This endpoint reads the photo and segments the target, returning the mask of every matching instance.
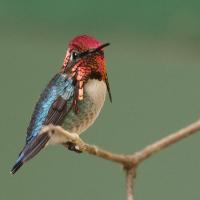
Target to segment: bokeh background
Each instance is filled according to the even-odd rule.
[[[96,122],[82,137],[86,141],[114,152],[131,153],[160,138],[200,118],[200,21],[200,2],[193,0],[165,0],[96,1],[92,0],[76,1],[69,1],[65,0],[51,1],[0,0],[0,81],[1,93],[0,108],[1,112],[0,119],[1,134],[0,145],[0,200],[71,199],[84,199],[91,200],[114,199],[118,200],[125,199],[125,180],[123,171],[118,165],[86,154],[79,155],[68,151],[61,146],[49,147],[34,159],[25,165],[14,177],[8,173],[24,143],[26,128],[29,122],[32,111],[40,93],[49,80],[58,70],[62,63],[68,41],[73,37],[80,34],[90,34],[104,42],[110,42],[112,45],[106,49],[107,66],[113,98],[112,104],[107,100],[100,116]],[[135,191],[137,200],[154,199],[169,200],[167,199],[200,200],[200,172],[200,136],[197,134],[156,155],[142,164],[138,171]]]

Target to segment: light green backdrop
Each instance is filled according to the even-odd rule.
[[[111,42],[111,46],[106,49],[107,66],[113,97],[113,104],[109,103],[108,99],[100,116],[94,125],[81,137],[88,142],[92,143],[114,152],[131,153],[161,137],[184,126],[200,117],[200,21],[200,1],[163,0],[97,1],[69,1],[65,0],[51,1],[44,0],[26,1],[0,0],[0,98],[0,108],[1,114],[0,125],[1,129],[0,150],[0,200],[71,199],[98,200],[107,199],[120,200],[125,199],[124,176],[122,169],[114,164],[86,154],[79,155],[68,151],[61,146],[49,147],[38,156],[23,167],[14,177],[9,175],[9,171],[24,143],[26,128],[35,103],[41,91],[49,80],[60,68],[66,49],[67,42],[73,37],[79,34],[90,34],[105,42]],[[170,199],[195,200],[200,200],[200,152],[200,136],[197,134],[175,145],[150,159],[141,165],[138,171],[135,191],[137,200],[166,200]]]

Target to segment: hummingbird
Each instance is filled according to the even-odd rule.
[[[61,144],[73,151],[79,152],[75,145],[67,141],[63,138],[59,136],[53,136],[46,132],[42,132],[43,127],[51,124],[61,126],[70,133],[75,133],[79,135],[91,126],[98,116],[105,101],[106,93],[109,95],[110,102],[112,102],[112,98],[106,70],[104,54],[104,48],[110,44],[108,43],[102,43],[92,36],[86,35],[79,35],[72,39],[69,43],[67,51],[62,65],[60,70],[50,81],[41,94],[39,99],[35,106],[27,131],[25,145],[19,155],[16,162],[11,170],[11,174],[15,174],[22,165],[31,159],[41,151],[45,147],[50,144]]]

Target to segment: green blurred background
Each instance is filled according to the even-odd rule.
[[[91,200],[114,199],[118,200],[125,199],[125,181],[124,174],[121,168],[115,164],[86,154],[79,155],[68,151],[61,146],[49,147],[34,159],[25,165],[14,177],[8,173],[24,143],[26,129],[31,113],[41,91],[50,79],[58,70],[62,63],[68,41],[73,37],[80,34],[90,34],[104,42],[111,42],[111,46],[106,49],[107,66],[113,97],[113,104],[109,103],[108,98],[98,121],[81,137],[86,141],[114,152],[131,153],[160,138],[194,121],[200,117],[200,24],[200,2],[196,0],[187,1],[183,0],[161,0],[107,1],[103,0],[99,1],[70,1],[64,0],[52,1],[42,0],[28,1],[22,0],[16,1],[0,0],[0,58],[1,114],[0,125],[1,129],[0,152],[0,200],[71,199],[75,200],[82,199]],[[138,170],[135,192],[137,200],[171,199],[200,200],[200,171],[200,135],[197,134],[175,145],[144,162]]]

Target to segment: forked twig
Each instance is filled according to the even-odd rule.
[[[53,126],[51,125],[44,127],[43,131],[48,132],[52,134],[60,134],[64,137],[66,137],[66,140],[71,142],[75,144],[79,149],[79,150],[102,158],[108,160],[115,162],[122,165],[124,168],[126,172],[126,181],[127,199],[130,200],[134,200],[134,179],[136,174],[136,170],[139,164],[153,155],[168,147],[172,144],[176,143],[181,140],[195,133],[200,130],[200,120],[197,121],[176,132],[172,133],[165,137],[160,139],[137,152],[133,154],[128,155],[122,154],[117,154],[101,149],[96,146],[85,143],[77,134],[71,133],[68,132],[61,127],[59,126]]]

